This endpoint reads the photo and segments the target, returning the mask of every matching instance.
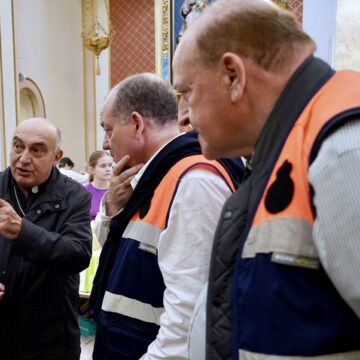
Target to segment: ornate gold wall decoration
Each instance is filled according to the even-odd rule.
[[[287,9],[289,8],[289,4],[291,0],[273,0],[277,5],[283,8]]]
[[[96,75],[100,75],[99,56],[104,49],[108,48],[112,40],[114,33],[111,24],[109,14],[109,9],[107,0],[104,1],[106,8],[107,21],[109,26],[108,32],[103,25],[98,21],[98,4],[97,0],[85,0],[85,14],[83,18],[83,29],[81,34],[83,39],[83,45],[88,49],[94,53],[97,59]]]
[[[272,0],[274,3],[283,8],[288,10],[293,13],[297,20],[300,25],[302,24],[303,20],[302,21],[303,13],[303,0]]]
[[[161,39],[162,59],[162,70],[164,78],[169,79],[170,55],[170,19],[169,0],[162,0],[162,13],[161,17],[162,21],[161,32]]]

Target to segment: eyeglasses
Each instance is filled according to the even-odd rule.
[[[182,92],[176,90],[175,89],[174,94],[176,98],[176,101],[179,103],[182,98],[183,94]]]

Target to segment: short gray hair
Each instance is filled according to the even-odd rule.
[[[112,106],[112,113],[115,117],[128,119],[133,111],[135,111],[146,117],[150,118],[159,125],[163,125],[166,123],[177,121],[177,103],[175,93],[170,83],[164,80],[160,77],[151,73],[141,73],[129,77],[117,84],[113,90],[115,94]]]

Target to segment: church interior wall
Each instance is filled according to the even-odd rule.
[[[111,48],[111,83],[114,85],[129,75],[141,72],[155,72],[155,5],[154,1],[148,0],[139,0],[130,2],[126,0],[111,0],[111,21],[115,34]]]
[[[80,36],[82,28],[82,9],[80,0],[63,0],[59,1],[37,0],[14,0],[14,22],[16,61],[17,70],[33,80],[38,86],[44,98],[46,117],[62,130],[64,152],[73,159],[76,165],[83,167],[85,148],[83,132],[84,125],[83,54],[82,40]]]
[[[360,0],[337,0],[337,7],[336,22],[337,24],[335,54],[335,69],[351,69],[360,71],[360,36],[359,38],[360,30]]]
[[[42,93],[46,116],[62,129],[64,139],[63,143],[66,155],[71,157],[79,170],[83,168],[91,151],[102,146],[102,130],[99,125],[99,114],[102,102],[111,86],[129,75],[145,71],[162,73],[161,63],[165,48],[161,42],[169,38],[169,23],[162,18],[164,9],[177,0],[139,0],[130,2],[125,0],[109,0],[110,18],[115,34],[110,48],[103,51],[99,56],[101,75],[95,75],[96,60],[94,55],[83,47],[81,35],[84,16],[84,5],[88,0],[1,0],[0,5],[0,139],[0,170],[8,164],[8,152],[11,135],[16,125],[26,113],[19,104],[28,98],[20,93],[18,74],[21,73],[35,82]],[[314,38],[318,45],[317,55],[329,62],[337,69],[348,68],[360,70],[360,41],[357,35],[360,33],[360,2],[355,0],[288,0],[282,2],[287,4],[305,30]],[[98,0],[99,12],[102,22],[107,21],[103,0]]]

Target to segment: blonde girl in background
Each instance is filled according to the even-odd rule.
[[[105,151],[101,150],[97,150],[92,153],[89,158],[88,164],[89,180],[89,184],[85,185],[85,188],[92,194],[91,209],[90,211],[91,219],[94,220],[99,209],[100,203],[103,196],[109,187],[110,183],[110,179],[113,173],[113,160],[112,156]]]

